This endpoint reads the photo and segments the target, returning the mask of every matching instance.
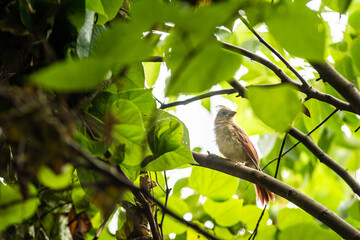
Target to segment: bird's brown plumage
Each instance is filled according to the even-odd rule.
[[[214,129],[217,143],[220,151],[224,156],[232,161],[244,163],[247,166],[261,171],[258,165],[259,163],[259,158],[254,146],[251,142],[246,132],[238,125],[234,121],[234,116],[236,112],[226,107],[221,106],[215,119],[215,124]],[[257,198],[262,204],[269,204],[270,201],[274,201],[274,194],[268,190],[260,186],[254,185]]]

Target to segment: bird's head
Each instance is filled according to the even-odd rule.
[[[234,111],[226,107],[221,105],[219,108],[217,115],[215,119],[215,122],[226,122],[233,121],[233,118],[236,113],[236,111]]]

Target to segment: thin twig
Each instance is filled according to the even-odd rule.
[[[185,105],[201,99],[207,98],[218,95],[229,94],[227,95],[236,93],[238,92],[234,89],[225,89],[223,90],[214,91],[199,95],[186,100],[178,101],[166,104],[161,104],[161,109],[164,109],[180,105]]]
[[[292,71],[302,83],[302,84],[308,88],[310,88],[310,86],[305,80],[290,64],[282,55],[269,44],[259,35],[249,23],[243,16],[239,15],[240,20],[244,23],[249,30],[254,34],[259,41],[263,44],[275,55],[286,65],[286,67]]]
[[[312,141],[308,136],[297,129],[293,127],[287,132],[292,136],[298,140],[318,158],[320,162],[324,164],[331,169],[346,182],[348,186],[350,186],[353,191],[359,196],[360,196],[360,186],[358,182],[351,176],[347,170],[342,167],[329,156]]]
[[[259,225],[264,215],[266,209],[268,205],[265,205],[260,216],[255,228],[253,232],[248,239],[248,240],[252,240],[250,239],[254,240],[256,236],[258,231]]]
[[[298,190],[288,185],[283,182],[255,169],[240,165],[228,160],[212,154],[209,155],[192,152],[194,158],[201,166],[222,172],[251,182],[267,189],[293,203],[326,225],[338,234],[345,239],[360,239],[360,232],[355,228],[327,208],[306,195]]]
[[[293,80],[283,72],[281,68],[280,68],[275,64],[267,59],[260,56],[246,49],[236,46],[223,42],[221,43],[225,49],[238,53],[255,61],[263,65],[272,71],[276,74],[282,82],[291,84],[307,95],[307,99],[313,98],[318,100],[324,102],[328,103],[339,109],[351,112],[356,113],[352,106],[347,102],[341,100],[331,95],[321,92],[314,88],[303,87],[303,85]]]
[[[324,164],[331,169],[346,182],[357,195],[360,196],[360,186],[354,178],[341,166],[323,151],[305,134],[293,127],[292,126],[288,132],[290,135],[294,137],[306,146],[320,161],[320,162]],[[237,84],[241,85],[240,83]]]
[[[282,142],[282,144],[280,150],[278,159],[275,173],[274,178],[277,178],[278,172],[280,167],[280,163],[282,155],[283,149],[284,148],[288,133],[286,133]]]
[[[165,192],[166,196],[165,197],[165,201],[164,205],[167,209],[168,200],[170,192],[170,188],[169,190],[168,186],[166,172],[167,171],[164,171],[165,187],[166,191]],[[161,233],[163,237],[163,225],[165,217],[165,213],[163,211],[162,216],[159,226],[160,226],[160,227]]]
[[[360,125],[357,129],[356,127],[355,133],[356,132],[360,129]]]
[[[110,211],[104,219],[97,232],[93,239],[93,240],[97,240],[100,236],[104,229],[111,216],[113,211]]]
[[[320,123],[313,129],[308,133],[305,135],[309,136],[320,127],[327,121],[337,112],[340,110],[338,109],[336,109],[329,115]],[[300,141],[299,141],[296,143],[281,155],[281,158],[293,149],[299,144],[300,144]],[[275,158],[268,162],[262,169],[263,170],[269,165],[273,162],[277,160],[279,158]]]
[[[73,202],[65,202],[63,203],[62,203],[54,207],[43,213],[40,217],[40,219],[43,219],[46,215],[59,208],[72,203]]]
[[[277,178],[279,167],[280,169],[280,163],[282,155],[283,149],[284,148],[287,137],[287,133],[286,133],[282,142],[282,144],[280,148],[279,155],[277,163],[276,170],[274,176],[275,180]],[[265,205],[260,216],[258,220],[255,228],[253,232],[250,236],[248,240],[254,240],[257,234],[259,225],[264,215],[264,213],[267,207],[267,205]]]
[[[139,188],[134,185],[127,177],[127,176],[123,174],[119,174],[117,170],[113,167],[101,162],[94,158],[86,152],[80,147],[76,144],[72,142],[65,142],[66,145],[81,157],[86,160],[87,164],[82,161],[77,161],[76,164],[82,166],[90,168],[96,171],[104,174],[113,180],[113,184],[120,185],[125,187],[132,191],[135,196],[141,200],[141,196],[145,196],[152,200],[156,204],[161,208],[163,212],[169,215],[175,219],[189,227],[198,232],[209,239],[215,240],[219,240],[218,238],[212,235],[201,228],[197,225],[191,222],[187,221],[172,211],[167,208],[158,200],[154,197],[149,192],[144,189]],[[70,159],[74,162],[77,159],[72,158]]]

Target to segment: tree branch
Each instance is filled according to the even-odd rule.
[[[314,98],[320,101],[328,103],[339,109],[351,112],[356,113],[356,112],[350,104],[335,97],[331,95],[323,93],[317,90],[312,87],[305,87],[301,84],[293,80],[283,72],[281,68],[280,68],[275,64],[268,60],[250,51],[243,48],[239,47],[223,42],[221,43],[225,49],[238,53],[255,61],[265,66],[271,70],[280,78],[281,82],[289,83],[298,88],[302,92],[306,94],[308,99]]]
[[[193,152],[193,157],[201,166],[222,172],[248,181],[268,189],[278,195],[283,197],[298,206],[311,215],[326,225],[338,234],[345,239],[360,239],[360,232],[334,213],[322,205],[296,189],[264,173],[248,167],[237,164],[236,163],[212,154],[208,155]]]
[[[197,225],[191,222],[187,221],[173,212],[167,208],[158,200],[154,197],[149,192],[144,189],[139,188],[134,185],[125,175],[119,173],[116,167],[109,165],[98,160],[93,157],[87,153],[80,147],[76,144],[70,141],[64,141],[68,148],[72,150],[74,154],[86,160],[86,162],[78,161],[72,157],[68,159],[80,166],[90,168],[98,172],[103,174],[108,177],[112,180],[114,185],[118,187],[122,186],[127,188],[136,196],[143,195],[150,199],[157,205],[162,209],[163,213],[167,214],[182,223],[196,231],[209,239],[216,240],[220,240],[204,230]]]
[[[287,132],[306,146],[320,161],[331,169],[341,177],[352,189],[359,197],[360,195],[360,186],[354,178],[343,168],[337,163],[333,160],[323,151],[310,139],[310,137],[293,127]]]
[[[346,79],[340,74],[327,62],[319,64],[320,63],[311,63],[311,64],[320,75],[320,76],[323,80],[323,81],[327,82],[338,92],[350,103],[351,107],[355,110],[357,114],[360,114],[360,93],[356,87],[355,86],[353,82],[351,82]]]
[[[237,90],[233,89],[226,89],[222,90],[214,91],[199,95],[192,98],[186,99],[188,100],[178,101],[166,104],[161,104],[160,108],[163,109],[164,109],[180,105],[185,105],[193,102],[199,100],[217,95],[230,94],[238,93],[237,92]]]
[[[359,197],[360,195],[360,186],[352,176],[343,168],[333,160],[314,143],[307,135],[292,127],[288,132],[291,135],[297,139],[305,145],[320,161],[321,162],[327,166],[339,175],[352,189]],[[312,131],[314,131],[320,126],[318,126]],[[333,115],[331,114],[327,119],[331,117]],[[237,83],[238,85],[242,85],[238,82]]]
[[[240,19],[246,26],[256,37],[260,42],[264,45],[275,55],[285,64],[287,68],[291,70],[298,78],[302,83],[303,87],[310,88],[310,86],[305,80],[290,64],[282,55],[269,44],[259,35],[244,17],[240,15],[239,17]]]
[[[309,136],[321,126],[337,112],[340,110],[336,109],[327,117],[313,129],[308,133],[305,135]],[[296,143],[282,154],[281,157],[282,157],[292,150],[293,149],[299,144],[300,144],[300,141],[299,141]],[[274,158],[276,159],[273,159],[266,164],[262,169],[263,170],[269,165],[273,162],[277,160],[279,158]]]

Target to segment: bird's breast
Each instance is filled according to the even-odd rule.
[[[246,154],[242,145],[236,137],[232,132],[230,127],[226,124],[216,124],[214,130],[215,132],[216,140],[219,150],[224,156],[225,157],[237,162],[244,162],[246,159]]]

